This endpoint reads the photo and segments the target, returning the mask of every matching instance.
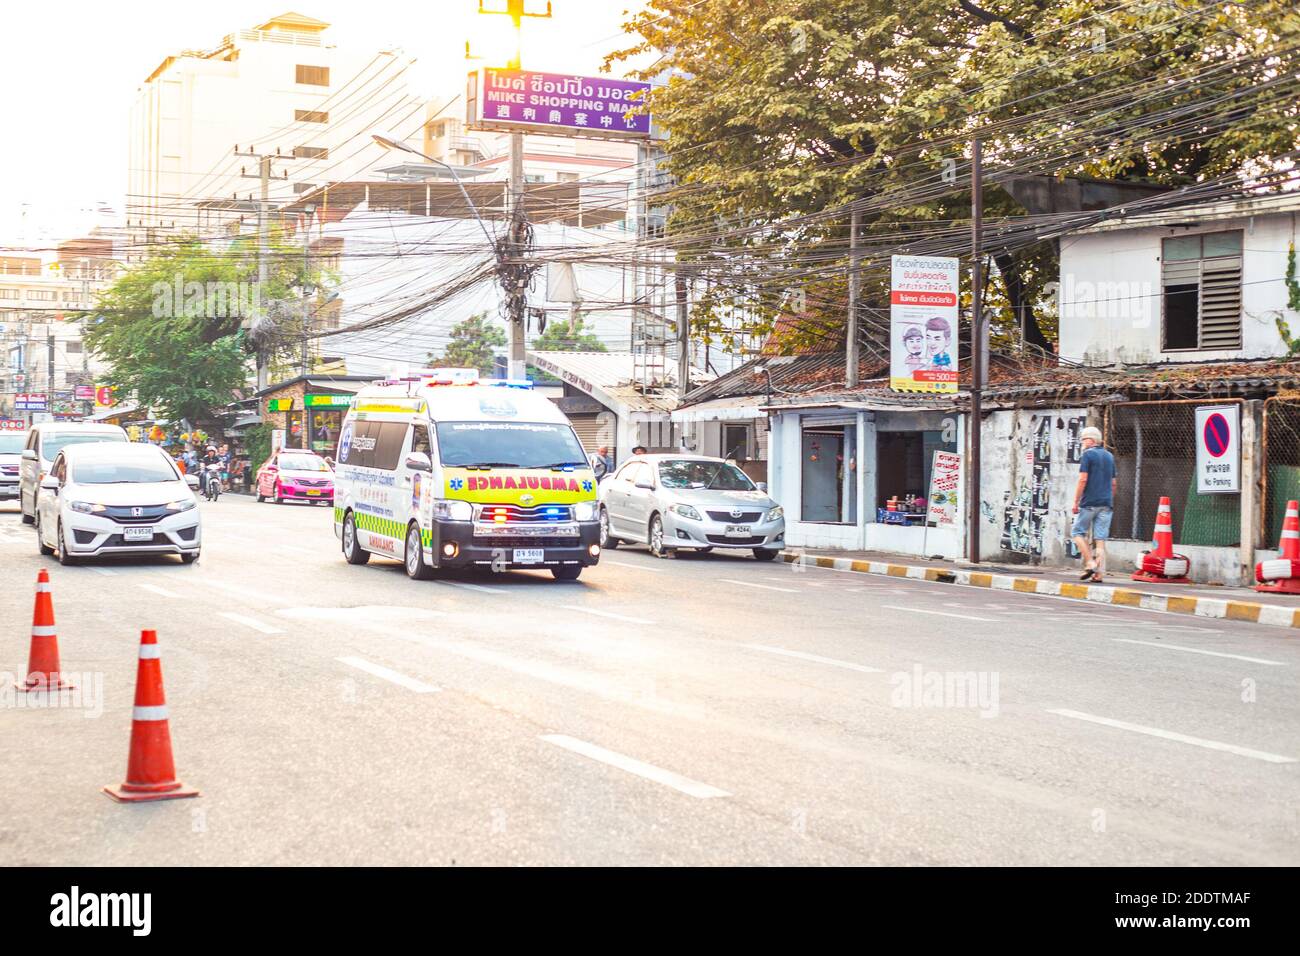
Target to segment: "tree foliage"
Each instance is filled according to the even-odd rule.
[[[478,313],[453,326],[447,347],[440,356],[431,352],[428,356],[429,365],[477,369],[482,376],[490,376],[494,371],[496,351],[507,346],[507,340],[503,328],[488,322],[486,313]]]
[[[575,327],[571,327],[568,322],[550,322],[543,333],[534,338],[531,345],[533,349],[541,351],[607,351],[606,347],[588,327],[585,321],[579,320]]]
[[[892,252],[966,253],[970,197],[965,185],[970,139],[981,134],[989,178],[985,207],[990,218],[1029,213],[995,183],[1006,172],[1115,178],[1171,186],[1268,169],[1297,148],[1300,14],[1292,0],[1205,4],[1198,0],[1140,0],[1102,5],[1093,0],[777,0],[653,0],[627,24],[642,42],[611,55],[608,62],[648,54],[655,64],[641,78],[664,80],[652,90],[647,107],[669,133],[667,167],[679,188],[670,191],[669,235],[680,258],[695,260],[713,281],[692,322],[708,337],[721,333],[723,312],[739,299],[762,299],[758,314],[775,315],[796,286],[806,294],[813,336],[842,335],[848,202],[861,207],[867,328],[880,336],[887,313],[888,259]],[[1007,328],[1025,316],[1028,340],[1046,345],[1051,325],[1038,323],[1037,307],[1057,269],[1053,242],[994,244],[991,301],[1001,305]]]

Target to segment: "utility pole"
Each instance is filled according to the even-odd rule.
[[[859,353],[858,330],[859,292],[859,234],[860,212],[855,203],[851,211],[849,234],[848,305],[846,347],[846,388],[856,388],[859,383]]]
[[[678,346],[679,350],[677,376],[679,399],[686,396],[690,389],[690,337],[689,314],[686,277],[679,261],[675,274],[675,289],[676,297]]]
[[[304,209],[303,248],[303,290],[301,344],[301,373],[305,378],[309,373],[309,332],[311,321],[310,296],[311,292],[308,286],[309,265],[310,229],[311,218],[315,210],[314,204],[305,204]]]
[[[983,212],[981,139],[975,137],[972,147],[971,187],[972,191],[971,274],[971,355],[972,377],[970,408],[969,469],[969,484],[967,501],[968,543],[968,560],[973,563],[980,562],[980,512],[979,503],[981,474],[982,391],[986,375],[985,332],[982,302],[982,218]]]
[[[269,187],[272,176],[272,164],[275,160],[292,158],[280,153],[279,149],[273,154],[260,154],[251,149],[241,152],[236,145],[234,155],[257,159],[259,166],[258,174],[249,174],[241,167],[242,178],[255,178],[261,180],[257,215],[258,247],[258,269],[257,302],[260,308],[264,298],[265,288],[269,275]],[[264,390],[269,384],[268,352],[264,344],[258,343],[257,348],[257,390]],[[251,328],[251,317],[244,317],[244,329]],[[287,170],[281,178],[288,179]]]
[[[52,412],[54,401],[55,377],[55,336],[47,327],[47,381],[46,396],[47,410]]]
[[[511,132],[509,143],[508,203],[507,214],[509,222],[506,257],[509,262],[507,269],[511,284],[518,283],[517,287],[507,288],[507,317],[509,329],[508,378],[525,379],[527,294],[525,272],[519,266],[527,251],[524,200],[524,176],[523,167],[524,137],[521,132]],[[510,16],[515,30],[516,46],[514,55],[507,68],[516,71],[522,70],[522,19],[527,18],[550,18],[552,14],[549,1],[545,13],[530,13],[525,10],[525,0],[506,0],[506,10],[485,9],[483,0],[479,0],[479,13]]]

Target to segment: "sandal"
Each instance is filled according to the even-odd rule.
[[[1080,577],[1080,581],[1089,581],[1095,573],[1095,568],[1091,567],[1086,567]]]
[[[1090,583],[1104,583],[1104,578],[1101,572],[1094,571],[1086,580]]]

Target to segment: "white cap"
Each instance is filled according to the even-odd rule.
[[[1081,433],[1081,440],[1090,439],[1100,444],[1102,443],[1102,433],[1096,426],[1090,426],[1083,429]]]

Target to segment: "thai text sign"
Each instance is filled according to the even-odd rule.
[[[483,127],[530,128],[542,132],[551,129],[568,134],[578,131],[591,135],[618,137],[649,137],[651,120],[648,114],[631,112],[639,108],[650,84],[632,81],[494,68],[486,68],[470,75],[468,98],[470,124]]]
[[[955,393],[958,388],[958,345],[957,341],[959,280],[958,259],[946,257],[893,255],[891,259],[891,357],[890,388],[897,391]]]
[[[961,455],[940,450],[934,452],[927,508],[927,523],[932,523],[938,527],[955,527],[958,522],[958,513],[961,473]]]

